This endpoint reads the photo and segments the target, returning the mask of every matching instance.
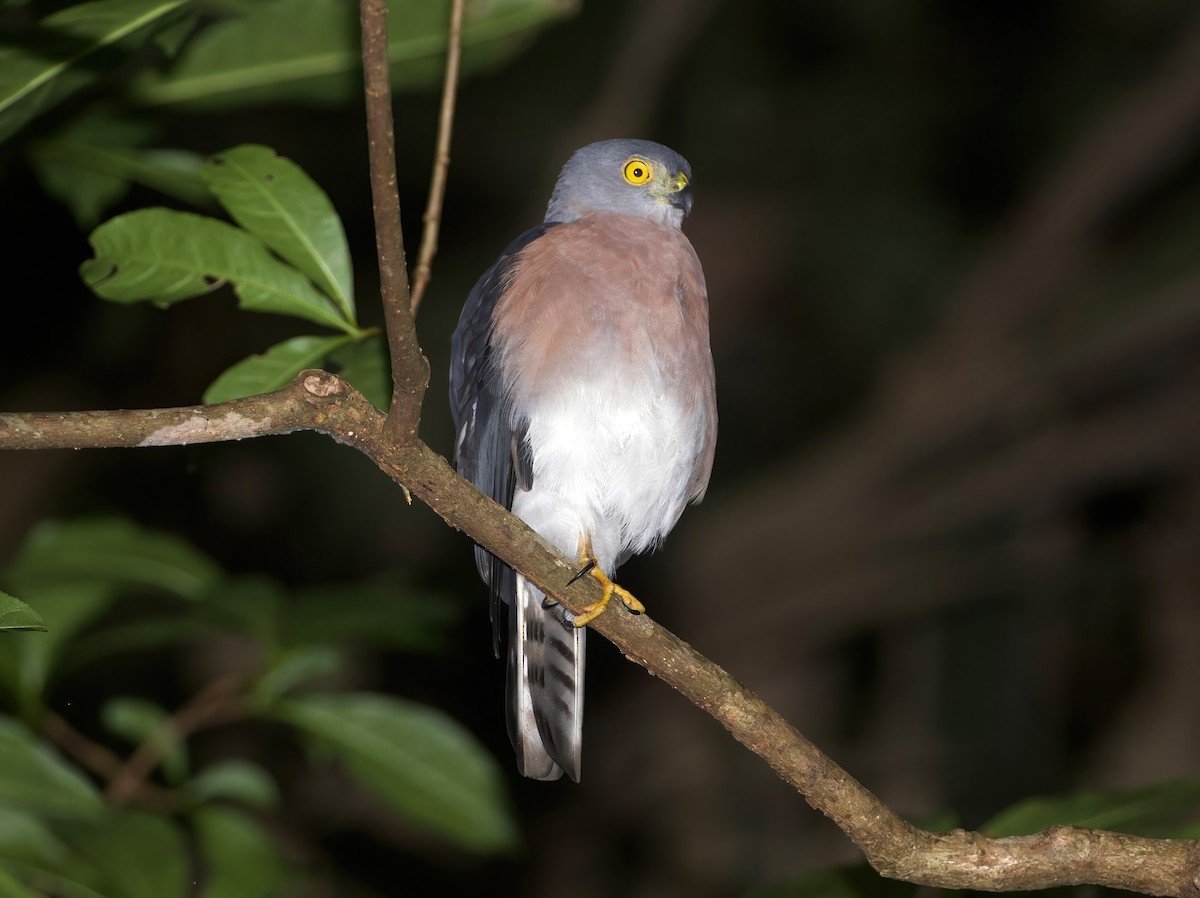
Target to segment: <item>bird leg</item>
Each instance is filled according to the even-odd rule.
[[[573,618],[574,627],[583,627],[592,621],[604,611],[613,595],[619,597],[627,610],[637,615],[645,612],[645,606],[627,590],[614,583],[599,567],[598,562],[592,551],[590,539],[585,537],[580,541],[579,552],[579,559],[582,566],[580,570],[566,585],[570,585],[588,573],[600,582],[605,590],[601,599],[584,607],[581,613]]]

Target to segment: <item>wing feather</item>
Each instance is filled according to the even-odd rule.
[[[529,230],[516,239],[474,285],[469,294],[451,341],[450,402],[456,431],[455,464],[458,471],[499,504],[510,509],[518,480],[527,481],[531,475],[516,462],[527,464],[528,453],[524,445],[524,429],[515,424],[500,392],[496,355],[492,347],[493,312],[511,274],[518,253],[552,227],[544,224]],[[474,553],[480,575],[490,587],[490,611],[493,628],[493,650],[499,658],[500,632],[504,625],[501,602],[512,603],[516,593],[515,580],[510,568],[478,545]]]
[[[536,779],[558,779],[565,770],[572,779],[579,779],[582,727],[584,631],[563,623],[561,609],[543,607],[543,594],[496,557],[476,545],[475,556],[480,575],[489,585],[494,650],[499,658],[501,632],[507,630],[507,723],[521,773]],[[493,313],[510,280],[518,253],[555,225],[545,224],[522,234],[472,288],[451,341],[450,400],[456,430],[455,459],[457,470],[505,508],[511,509],[516,487],[528,489],[532,483],[532,460],[523,425],[502,396],[493,339]]]

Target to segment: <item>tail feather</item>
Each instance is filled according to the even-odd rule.
[[[508,729],[522,775],[536,779],[551,780],[560,778],[564,770],[573,781],[580,780],[581,760],[585,644],[585,629],[564,625],[561,608],[543,606],[544,595],[523,577],[516,575],[516,595],[509,605],[508,675],[507,679]]]

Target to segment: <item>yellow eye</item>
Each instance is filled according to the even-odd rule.
[[[630,184],[636,186],[644,184],[651,180],[653,176],[650,164],[641,158],[635,157],[626,161],[622,169],[623,178]]]

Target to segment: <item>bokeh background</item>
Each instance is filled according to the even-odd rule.
[[[907,816],[975,825],[1025,795],[1123,787],[1200,774],[1200,135],[1200,18],[1193,0],[1005,0],[882,2],[867,0],[584,0],[502,66],[462,84],[439,256],[417,327],[434,372],[421,435],[441,452],[451,448],[445,373],[449,336],[468,288],[512,237],[539,220],[558,168],[573,148],[595,139],[632,135],[666,142],[692,161],[697,206],[685,228],[707,270],[722,427],[709,498],[687,513],[661,553],[629,562],[621,578],[660,620],[754,689],[861,781]],[[410,831],[339,780],[301,779],[288,749],[252,726],[202,735],[194,753],[244,751],[278,772],[301,850],[351,871],[347,895],[735,895],[858,857],[851,843],[709,719],[595,637],[590,646],[585,774],[581,785],[524,782],[511,767],[503,722],[503,670],[492,657],[484,589],[475,576],[469,544],[356,455],[312,434],[237,443],[146,451],[47,452],[0,455],[0,560],[41,520],[112,512],[189,538],[233,572],[266,571],[292,585],[332,584],[390,570],[461,616],[446,652],[419,658],[362,646],[350,681],[445,708],[500,757],[527,845],[517,858],[471,858]],[[231,293],[162,310],[100,302],[75,274],[89,253],[85,234],[33,179],[17,144],[2,159],[5,375],[0,407],[45,410],[192,404],[221,369],[296,332],[289,320],[237,313]],[[211,153],[241,143],[264,142],[301,164],[330,194],[351,239],[364,323],[379,323],[362,115],[358,108],[289,104],[161,116],[162,144]],[[52,701],[87,718],[111,691],[136,691],[176,704],[238,652],[226,644],[142,657],[60,683]],[[410,252],[417,244],[435,137],[437,92],[413,90],[396,97],[402,209]],[[116,211],[164,202],[137,187]]]

